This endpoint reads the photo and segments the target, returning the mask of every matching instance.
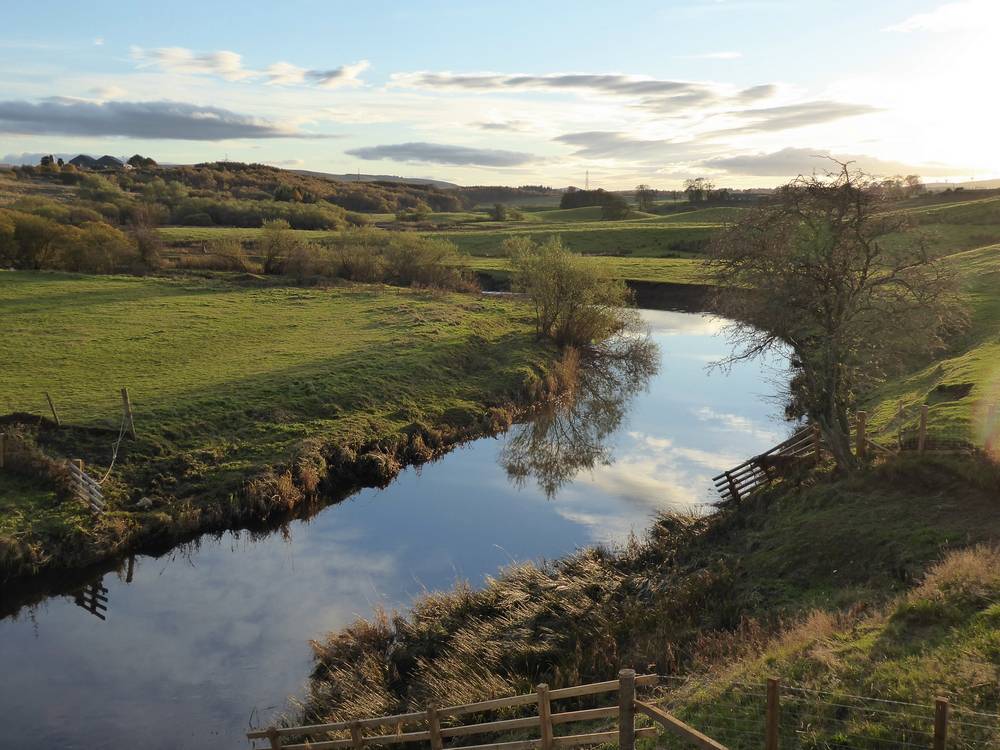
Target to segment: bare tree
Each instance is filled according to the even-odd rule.
[[[641,184],[635,187],[635,197],[638,211],[648,212],[652,210],[657,191],[646,184]]]
[[[963,309],[947,269],[928,255],[919,235],[909,234],[905,215],[884,210],[888,201],[885,184],[838,162],[839,170],[822,177],[800,177],[777,191],[774,200],[757,208],[713,242],[713,264],[716,282],[731,291],[720,294],[719,310],[735,321],[730,331],[733,349],[728,362],[757,356],[775,349],[787,352],[795,374],[790,384],[789,417],[807,416],[818,424],[839,467],[850,469],[857,465],[851,452],[849,411],[880,381],[920,357],[944,348],[946,336],[964,321]],[[891,233],[893,242],[882,240]]]

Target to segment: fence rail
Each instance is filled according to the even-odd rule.
[[[634,750],[635,737],[653,737],[659,732],[655,727],[635,727],[635,711],[645,712],[674,731],[696,741],[705,740],[714,743],[704,747],[709,750],[727,749],[661,710],[635,700],[635,687],[653,687],[660,681],[657,675],[636,676],[633,670],[623,670],[615,680],[550,690],[547,685],[538,685],[536,692],[472,703],[438,708],[431,706],[423,711],[342,722],[261,729],[247,732],[248,739],[268,739],[271,748],[285,750],[360,750],[370,745],[386,745],[414,742],[429,742],[432,750],[443,750],[445,739],[539,729],[538,738],[461,746],[462,750],[552,750],[617,741],[623,750]],[[536,706],[537,715],[471,724],[442,726],[442,718],[479,714],[524,706]],[[552,702],[612,692],[619,693],[618,705],[552,713]],[[556,736],[554,727],[570,723],[600,720],[618,718],[619,728],[611,730]],[[398,730],[395,734],[364,734],[364,729],[375,729],[392,726]],[[418,723],[427,727],[418,731],[402,732],[402,726]],[[315,736],[349,732],[351,736],[316,740]],[[303,740],[286,744],[285,739]]]
[[[105,512],[106,505],[100,483],[84,471],[82,460],[77,459],[69,462],[68,466],[73,488],[78,497],[84,500],[95,513],[100,514]]]
[[[852,421],[850,437],[856,454],[861,459],[877,457],[892,458],[905,452],[928,453],[975,452],[976,446],[968,435],[957,430],[928,429],[929,404],[899,404],[895,415],[877,430],[872,430],[866,411],[859,411]],[[723,501],[740,501],[768,485],[789,467],[810,460],[818,461],[822,456],[825,444],[817,426],[807,425],[773,447],[714,477],[715,490]],[[993,405],[986,420],[991,424],[1000,423],[1000,406]]]
[[[429,743],[431,750],[444,750],[444,740],[491,733],[497,741],[472,745],[451,745],[450,750],[548,750],[616,742],[622,750],[634,750],[635,739],[666,732],[702,750],[789,750],[796,748],[839,750],[996,750],[1000,745],[1000,714],[952,705],[946,697],[938,697],[933,704],[919,704],[785,685],[774,677],[761,684],[732,683],[721,691],[700,678],[659,675],[636,676],[631,670],[622,670],[618,680],[551,690],[543,684],[532,693],[403,714],[323,724],[269,728],[247,732],[248,739],[268,739],[273,750],[343,750],[415,742]],[[443,727],[443,719],[536,705],[536,715]],[[617,705],[552,713],[552,701],[598,695],[617,691]],[[555,737],[554,728],[565,723],[617,719],[618,728],[591,727],[589,732]],[[536,729],[541,736],[527,740],[506,739],[503,734]],[[365,735],[363,730],[391,726],[397,733]],[[653,688],[648,699],[636,699],[636,687]],[[403,725],[421,724],[418,731],[403,732]],[[654,726],[637,726],[636,719],[648,720]],[[336,732],[349,736],[329,737]]]

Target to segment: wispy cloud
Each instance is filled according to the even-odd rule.
[[[906,33],[923,31],[941,33],[981,29],[991,26],[995,28],[1000,19],[1000,5],[994,0],[965,0],[961,2],[947,3],[930,11],[913,15],[896,24],[889,26],[887,30]]]
[[[523,132],[529,129],[529,123],[522,120],[512,120],[508,121],[485,121],[472,123],[473,126],[483,130],[492,131]]]
[[[167,139],[209,141],[258,138],[306,138],[327,137],[303,133],[291,127],[233,112],[222,108],[201,106],[180,102],[162,101],[140,102],[118,101],[95,102],[86,100],[61,98],[32,103],[25,101],[0,101],[0,132],[24,134],[51,134],[81,136],[121,136],[145,139]]]
[[[745,134],[768,131],[778,131],[831,122],[840,119],[879,112],[880,108],[865,104],[857,104],[826,100],[820,100],[773,107],[738,110],[725,113],[726,115],[749,121],[748,124],[713,132],[707,135],[726,135]]]
[[[623,159],[637,161],[653,160],[658,162],[688,158],[697,153],[706,153],[705,148],[691,142],[635,138],[624,132],[606,131],[587,131],[576,133],[571,133],[558,136],[554,140],[561,143],[575,147],[574,155],[587,158]]]
[[[723,170],[732,174],[763,177],[788,177],[826,170],[831,166],[830,157],[842,162],[854,162],[856,166],[870,173],[882,175],[915,174],[926,176],[949,176],[967,173],[969,168],[938,163],[918,164],[883,159],[861,154],[833,154],[828,150],[790,147],[770,153],[760,153],[723,157],[706,160],[701,164],[709,168]]]
[[[261,70],[244,67],[242,56],[236,52],[225,50],[210,52],[197,52],[183,47],[172,47],[149,49],[133,46],[131,50],[131,57],[143,67],[155,67],[168,72],[187,74],[216,76],[228,81],[259,80],[269,84],[282,85],[314,85],[325,88],[362,85],[360,74],[369,68],[369,62],[364,60],[330,69],[307,69],[282,61],[274,63]]]
[[[534,161],[535,157],[528,153],[423,142],[397,143],[352,149],[345,152],[349,155],[368,160],[387,160],[405,162],[418,162],[451,165],[459,165],[505,167],[519,166]]]

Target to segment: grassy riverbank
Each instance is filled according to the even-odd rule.
[[[721,670],[734,658],[778,648],[790,625],[820,612],[876,613],[919,583],[928,568],[949,551],[1000,539],[1000,473],[994,465],[968,459],[902,460],[847,479],[833,480],[822,471],[783,484],[739,506],[728,507],[708,518],[661,517],[643,539],[616,550],[591,549],[543,566],[524,564],[505,570],[479,591],[464,587],[419,598],[409,613],[360,621],[316,644],[317,664],[304,718],[309,722],[405,712],[430,703],[444,705],[524,692],[543,680],[554,687],[607,678],[623,666],[658,672]],[[933,672],[922,679],[895,680],[892,696],[901,700],[922,699],[935,688]],[[877,662],[854,661],[855,683],[882,695]],[[805,679],[793,659],[766,664],[791,682]],[[987,700],[998,688],[993,681],[973,691]],[[961,655],[962,641],[956,641],[949,652],[954,659]]]
[[[873,425],[885,435],[898,429],[899,408],[930,403],[930,437],[980,451],[976,454],[898,457],[847,478],[837,478],[822,468],[810,469],[744,503],[707,518],[663,517],[653,524],[646,538],[616,550],[591,549],[544,566],[522,565],[506,570],[480,590],[465,587],[420,598],[407,613],[361,621],[318,642],[311,692],[302,719],[324,721],[393,713],[529,691],[540,681],[558,687],[608,678],[620,668],[698,673],[697,687],[674,697],[678,712],[698,726],[708,726],[723,697],[773,674],[810,689],[842,691],[925,704],[939,691],[948,692],[965,706],[996,712],[1000,701],[996,608],[1000,588],[991,547],[964,553],[979,544],[1000,544],[1000,468],[988,456],[1000,453],[1000,244],[962,250],[960,241],[945,260],[957,274],[969,306],[970,324],[942,357],[884,385],[869,401]],[[885,720],[864,725],[878,736],[898,736]],[[836,742],[838,727],[832,723],[815,736]],[[751,746],[736,735],[718,737],[734,747]],[[992,211],[993,201],[962,210]],[[943,209],[934,216],[935,226],[947,225]]]
[[[120,387],[129,387],[138,440],[125,439],[104,488],[112,511],[96,521],[75,501],[57,500],[52,487],[5,475],[0,488],[0,564],[8,574],[38,566],[79,564],[122,551],[137,543],[285,511],[322,491],[321,482],[332,471],[329,486],[388,481],[403,461],[424,461],[453,442],[507,425],[519,406],[557,385],[552,376],[555,351],[535,341],[528,311],[514,301],[368,285],[301,288],[246,275],[160,278],[74,276],[66,273],[0,273],[0,305],[5,311],[5,335],[0,343],[0,360],[17,365],[0,369],[0,407],[11,424],[50,456],[83,458],[91,474],[100,479],[109,469],[121,421]],[[51,394],[63,426],[51,425],[45,393]],[[145,496],[152,506],[141,510],[135,503]]]

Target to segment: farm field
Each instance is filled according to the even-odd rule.
[[[65,428],[39,437],[52,455],[83,458],[98,478],[108,470],[120,423],[119,387],[128,386],[139,440],[124,442],[106,489],[115,511],[106,517],[121,527],[119,541],[179,514],[197,515],[201,507],[216,513],[249,480],[277,465],[295,468],[304,455],[316,461],[320,446],[337,445],[348,451],[384,444],[386,466],[372,466],[373,473],[391,475],[391,446],[429,429],[444,437],[478,427],[491,408],[511,406],[546,371],[555,351],[535,341],[526,310],[511,301],[368,285],[310,289],[238,279],[99,277],[54,273],[0,273],[0,303],[11,321],[0,347],[0,359],[19,365],[0,369],[0,404],[3,411],[48,415],[44,392],[51,394]],[[49,493],[27,493],[1,485],[0,550],[9,555],[45,543],[49,534],[65,533],[64,543],[82,557],[90,550],[88,534],[74,515],[77,503],[63,503],[66,512],[46,510]],[[130,507],[141,495],[156,499],[155,511],[135,513]]]

